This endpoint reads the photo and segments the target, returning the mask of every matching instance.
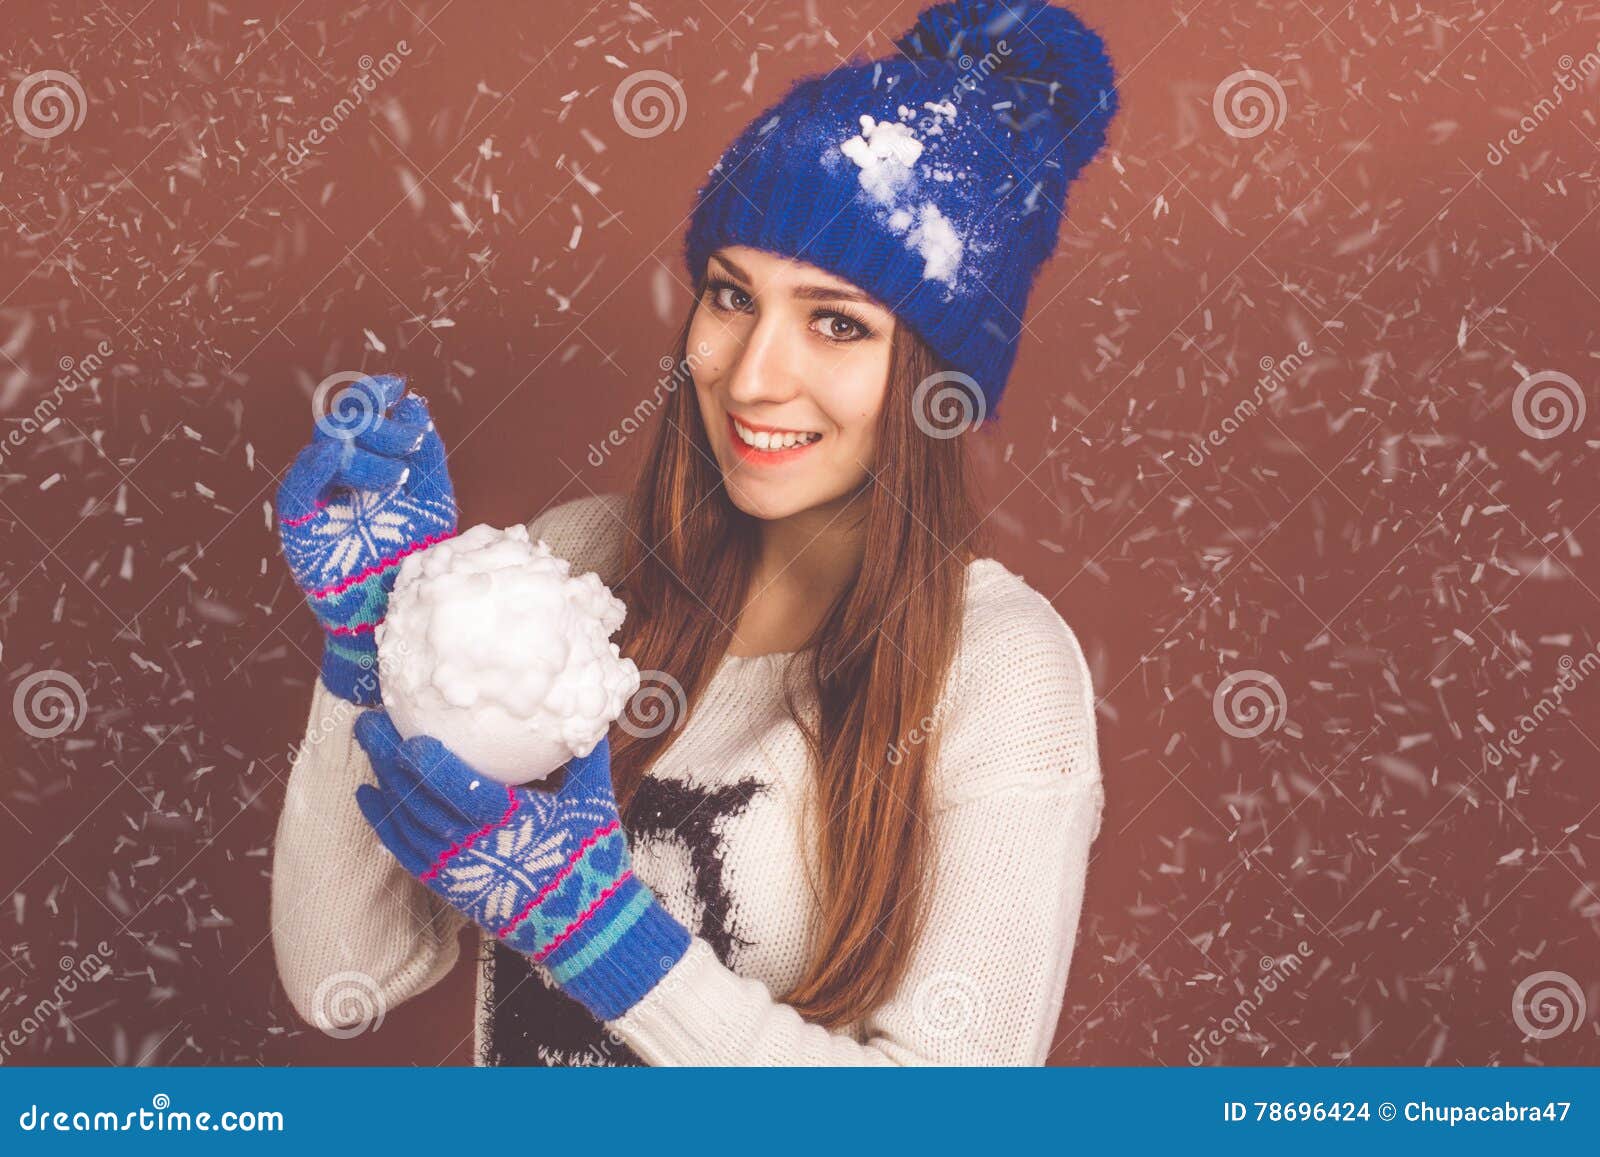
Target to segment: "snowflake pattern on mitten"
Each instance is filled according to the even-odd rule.
[[[318,521],[314,512],[307,520],[313,524],[306,535],[286,541],[286,557],[297,580],[330,589],[342,583],[348,584],[374,565],[416,549],[419,529],[423,538],[433,538],[453,527],[456,512],[453,499],[409,493],[404,485],[382,492],[351,491],[319,508],[323,517]]]
[[[631,875],[631,863],[615,810],[592,794],[567,791],[557,795],[505,788],[505,811],[493,825],[485,825],[440,856],[418,875],[458,909],[518,949],[540,961],[547,956],[569,924],[608,889],[613,889]]]
[[[401,397],[405,380],[393,374],[362,379],[350,388],[355,405],[318,420],[316,434],[286,475],[279,491],[279,532],[287,564],[327,636],[321,673],[330,690],[364,706],[382,702],[375,676],[376,654],[374,631],[384,616],[400,563],[409,555],[456,534],[457,510],[443,446],[421,396]]]

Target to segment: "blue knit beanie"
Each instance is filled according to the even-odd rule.
[[[805,77],[747,126],[714,167],[697,200],[684,245],[688,271],[697,284],[713,251],[724,245],[745,245],[807,262],[852,282],[881,302],[981,391],[979,419],[997,417],[1035,274],[1056,246],[1068,185],[1101,148],[1117,104],[1113,70],[1100,38],[1067,9],[1038,0],[952,0],[925,9],[888,59],[851,63],[822,76]]]

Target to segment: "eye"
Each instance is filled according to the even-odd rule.
[[[818,311],[813,320],[813,324],[820,322],[824,324],[818,335],[831,342],[842,344],[865,340],[873,336],[873,329],[862,320],[846,312],[838,310]]]
[[[705,293],[713,306],[720,311],[745,312],[751,299],[746,292],[733,283],[721,278],[713,278],[707,282]],[[741,300],[743,304],[730,304]],[[724,297],[725,292],[729,297]]]

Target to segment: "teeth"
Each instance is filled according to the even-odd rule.
[[[735,420],[734,425],[740,439],[748,445],[763,451],[776,451],[810,443],[820,439],[821,434],[793,432],[772,433],[765,431],[752,431]]]

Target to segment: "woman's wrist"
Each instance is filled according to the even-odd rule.
[[[320,668],[322,682],[334,694],[359,706],[372,707],[382,704],[376,643],[371,635],[345,636],[326,633]]]
[[[668,912],[651,890],[628,871],[553,940],[526,953],[545,966],[560,989],[581,1003],[600,1021],[616,1020],[646,996],[686,953],[693,938],[687,929]]]
[[[328,589],[307,592],[307,599],[326,637],[322,665],[323,682],[336,694],[361,706],[381,706],[376,629],[384,620],[401,563],[409,555],[456,536],[454,521],[443,530],[412,543]]]

